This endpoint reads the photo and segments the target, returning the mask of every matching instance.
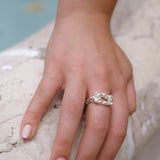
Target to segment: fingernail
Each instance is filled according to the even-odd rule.
[[[67,160],[65,158],[61,157],[59,158],[55,159],[57,160]]]
[[[21,136],[25,139],[27,138],[31,135],[32,127],[30,124],[28,124],[24,126]]]

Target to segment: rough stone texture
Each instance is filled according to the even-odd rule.
[[[159,128],[160,116],[160,65],[159,61],[160,59],[160,39],[159,41],[160,33],[160,0],[120,0],[114,15],[112,23],[113,34],[117,42],[123,49],[132,62],[134,69],[134,74],[137,97],[137,110],[129,120],[127,136],[123,145],[117,157],[117,160],[132,160],[144,145],[160,127]],[[59,91],[56,97],[43,118],[35,138],[31,141],[24,141],[20,138],[19,133],[20,124],[25,110],[42,76],[44,63],[43,59],[46,45],[52,29],[52,24],[11,49],[0,54],[0,75],[1,79],[0,84],[0,160],[10,160],[14,159],[21,160],[47,160],[50,156],[54,140],[60,109],[63,92]],[[74,160],[78,146],[84,127],[84,120],[85,116],[83,116],[77,134],[70,159]]]

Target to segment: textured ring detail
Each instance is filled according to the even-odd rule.
[[[105,93],[103,93],[95,92],[94,95],[86,99],[86,104],[93,103],[101,104],[107,106],[113,105],[113,96],[112,95],[108,95]]]

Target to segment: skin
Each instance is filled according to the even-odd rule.
[[[59,89],[65,90],[62,102],[62,106],[55,140],[50,160],[55,160],[60,157],[64,157],[68,160],[70,155],[71,149],[75,136],[82,114],[84,108],[85,98],[93,95],[95,91],[102,92],[113,95],[114,103],[112,106],[105,106],[93,103],[88,104],[86,114],[86,125],[80,144],[76,158],[76,160],[113,160],[122,144],[126,134],[128,119],[129,115],[135,111],[136,107],[136,97],[131,64],[127,57],[113,39],[110,29],[110,23],[112,12],[117,1],[109,0],[85,0],[83,3],[79,0],[70,0],[68,1],[60,0],[59,3],[55,26],[47,47],[47,51],[45,60],[45,64],[43,77],[25,113],[21,126],[21,135],[23,129],[26,124],[31,124],[33,128],[30,136],[25,139],[30,140],[35,136],[40,120]]]

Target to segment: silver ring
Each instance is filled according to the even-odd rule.
[[[105,93],[103,93],[95,92],[94,95],[86,99],[86,104],[93,103],[101,104],[107,106],[113,105],[113,96],[112,95],[108,95]]]

